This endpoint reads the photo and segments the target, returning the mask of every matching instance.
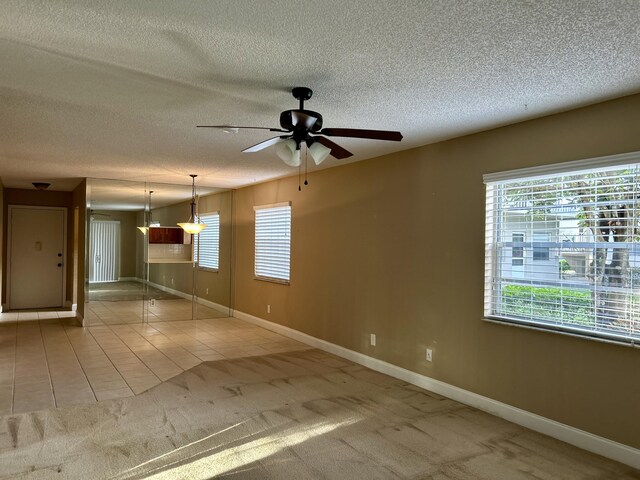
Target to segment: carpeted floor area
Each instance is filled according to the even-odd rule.
[[[443,480],[481,479],[492,480],[548,479],[640,479],[638,471],[581,450],[319,350],[309,350],[203,363],[136,397],[0,417],[0,478],[39,479],[197,479],[220,478],[249,479],[380,479],[403,478]]]

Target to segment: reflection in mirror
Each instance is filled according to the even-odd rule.
[[[148,284],[150,288],[147,321],[181,320],[230,317],[231,279],[231,191],[222,192],[217,189],[199,188],[195,211],[201,215],[215,211],[224,223],[223,229],[213,223],[209,225],[201,217],[200,222],[208,225],[200,235],[192,235],[185,232],[176,224],[188,221],[191,215],[191,188],[187,186],[152,184],[149,188],[154,191],[154,205],[158,196],[183,197],[185,201],[151,207],[151,216],[161,225],[155,229],[151,228],[148,237]],[[213,253],[216,257],[217,268],[199,266],[204,259],[208,263]]]
[[[145,183],[96,179],[89,179],[87,196],[89,208],[87,219],[87,281],[85,313],[85,324],[90,325],[104,324],[143,323],[143,301],[145,292],[143,252],[144,242],[140,231],[137,227],[144,224],[145,196]]]
[[[88,215],[87,226],[87,282],[85,312],[85,325],[128,324],[229,317],[231,305],[231,232],[232,192],[211,188],[198,188],[198,210],[211,224],[211,229],[200,236],[187,234],[176,223],[187,221],[190,215],[191,187],[186,185],[148,184],[138,182],[92,179],[87,182]],[[198,269],[198,253],[201,248],[203,265]]]

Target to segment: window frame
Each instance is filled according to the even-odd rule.
[[[637,327],[640,319],[631,317],[631,326],[626,330],[613,331],[598,324],[590,328],[581,328],[566,324],[561,324],[540,318],[517,318],[502,316],[494,313],[501,294],[494,292],[494,280],[500,278],[501,264],[504,260],[503,256],[498,255],[496,233],[498,228],[497,223],[499,197],[492,186],[499,183],[522,182],[563,176],[594,173],[616,168],[640,169],[640,151],[594,158],[493,173],[482,175],[486,185],[485,250],[484,313],[482,319],[489,322],[559,334],[596,341],[640,348],[640,340]],[[636,291],[640,292],[633,283],[628,292],[635,296]],[[589,287],[595,291],[599,288],[597,284]],[[636,212],[635,219],[640,221],[640,216]],[[528,242],[532,248],[535,242]],[[536,279],[530,278],[529,281],[533,283]],[[549,243],[561,243],[562,239],[558,241]]]
[[[262,281],[287,286],[291,284],[291,255],[292,233],[292,202],[288,201],[289,202],[283,202],[271,204],[257,205],[253,207],[254,213],[254,280]],[[289,220],[288,231],[289,235],[288,252],[288,276],[286,279],[267,275],[262,275],[258,273],[258,233],[257,212],[263,210],[278,209],[284,207],[289,207]]]
[[[201,266],[200,261],[200,237],[201,233],[194,235],[194,250],[193,257],[199,271],[205,271],[214,273],[218,273],[220,269],[220,210],[215,210],[217,211],[213,211],[202,213],[197,213],[198,222],[207,224],[201,217],[206,216],[218,215],[218,234],[217,238],[218,242],[217,251],[218,256],[217,261],[218,268],[203,266]],[[195,247],[197,246],[197,252]],[[207,230],[205,228],[203,231]],[[209,228],[209,225],[206,227]]]

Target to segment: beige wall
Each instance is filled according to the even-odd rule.
[[[76,224],[78,230],[73,232],[73,242],[75,251],[74,254],[74,272],[76,281],[74,283],[76,288],[75,295],[75,299],[77,306],[77,311],[80,316],[84,318],[85,306],[85,268],[86,248],[87,208],[87,182],[84,178],[72,193],[72,212],[77,210],[78,218]],[[73,220],[73,212],[71,217]],[[72,226],[74,224],[72,219]]]
[[[5,297],[3,295],[4,289],[4,234],[0,236],[0,305],[4,302],[1,300]],[[3,206],[0,209],[0,226],[1,224],[4,232],[4,199],[3,201],[4,193],[4,186],[0,177],[0,206]]]
[[[235,308],[448,383],[640,449],[640,349],[483,322],[484,214],[484,173],[640,150],[640,94],[593,106],[311,174],[309,186],[298,192],[297,176],[236,190],[235,283]],[[254,206],[284,201],[292,201],[291,286],[286,286],[254,280]],[[434,363],[424,361],[426,346],[434,349]],[[378,347],[368,347],[369,333],[377,333]]]

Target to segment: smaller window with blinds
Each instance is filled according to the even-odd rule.
[[[486,318],[579,335],[635,344],[640,343],[640,153],[635,153],[522,170],[485,175],[487,185],[485,311]]]
[[[272,205],[254,207],[255,213],[255,275],[256,279],[288,284],[290,279],[291,210],[290,202]]]
[[[199,269],[213,271],[218,271],[219,267],[219,249],[220,227],[220,216],[218,212],[199,214],[199,222],[208,226],[202,230],[199,235],[194,235],[194,259],[197,263]]]

